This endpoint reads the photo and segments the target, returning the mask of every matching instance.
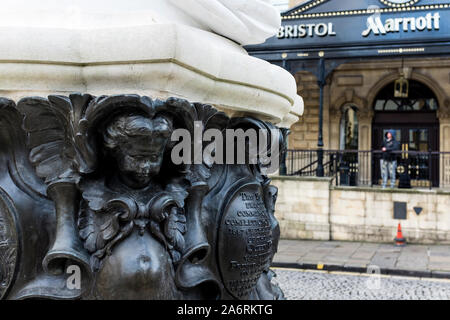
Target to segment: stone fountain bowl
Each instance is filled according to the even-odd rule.
[[[2,18],[0,22],[0,95],[14,100],[33,95],[66,94],[74,92],[87,92],[94,95],[131,94],[147,95],[156,98],[180,97],[190,101],[210,104],[232,116],[249,115],[286,127],[297,121],[303,110],[303,101],[298,95],[295,81],[291,74],[279,67],[248,55],[242,45],[262,42],[275,33],[280,23],[279,13],[264,0],[242,1],[241,5],[235,5],[236,1],[222,0],[193,0],[187,1],[157,0],[148,1],[136,0],[123,1],[115,0],[46,0],[37,2],[29,0],[5,0],[2,4]]]

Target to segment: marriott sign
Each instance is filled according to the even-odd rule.
[[[375,35],[384,35],[388,33],[401,31],[406,32],[410,31],[439,30],[440,28],[440,15],[438,12],[433,14],[429,13],[424,16],[416,17],[388,18],[383,24],[379,15],[370,16],[367,20],[367,24],[368,28],[362,32],[362,36],[365,37],[369,36],[372,32]]]

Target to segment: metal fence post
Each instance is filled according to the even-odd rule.
[[[432,152],[430,148],[429,151],[428,161],[429,177],[429,189],[431,190],[433,185],[431,184],[433,184],[432,173]]]
[[[318,164],[316,174],[319,178],[324,176],[323,157],[323,145],[324,147],[323,138],[323,101],[325,81],[325,63],[323,58],[321,58],[319,64],[319,71],[318,84],[320,92],[319,105],[319,122],[318,147],[317,153],[318,159]]]

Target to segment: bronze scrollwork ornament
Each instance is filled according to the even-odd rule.
[[[175,98],[161,101],[135,95],[93,96],[86,94],[73,94],[69,96],[29,97],[16,102],[0,98],[0,299],[284,299],[283,294],[278,286],[271,281],[274,274],[269,268],[277,248],[280,231],[274,212],[277,190],[261,169],[261,164],[218,164],[208,161],[175,165],[170,158],[175,144],[170,137],[179,128],[194,134],[195,123],[202,123],[202,130],[216,129],[223,134],[228,129],[259,129],[280,131],[280,159],[285,151],[285,141],[288,130],[281,130],[268,123],[250,117],[232,118],[210,106]],[[72,275],[68,270],[80,271],[79,286],[71,286],[67,283]]]

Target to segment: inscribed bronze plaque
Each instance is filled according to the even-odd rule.
[[[234,297],[238,299],[246,299],[255,288],[258,280],[264,270],[268,269],[270,265],[270,260],[272,253],[272,234],[270,220],[264,203],[262,190],[260,186],[251,184],[252,185],[246,185],[234,193],[224,210],[220,224],[218,244],[218,256],[219,264],[224,284],[227,291]]]
[[[3,196],[0,192],[0,299],[3,297],[11,284],[14,276],[17,258],[17,248],[18,242],[17,233],[12,214],[7,205],[3,200]]]

